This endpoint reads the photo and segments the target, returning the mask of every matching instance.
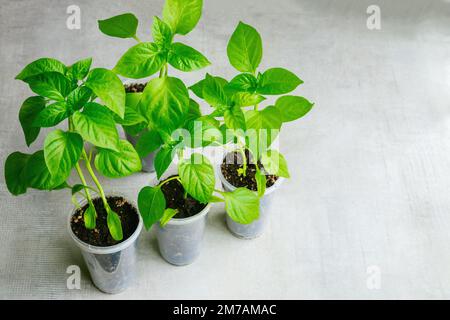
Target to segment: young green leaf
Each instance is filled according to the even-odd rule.
[[[256,73],[255,72],[261,61],[262,57],[262,41],[258,32],[252,27],[242,22],[239,22],[228,43],[227,50],[227,54],[231,65],[239,71],[244,72]]]
[[[274,95],[278,95],[287,93],[292,91],[299,85],[304,82],[294,74],[286,69],[280,68],[271,68],[264,72],[260,77],[258,84],[257,92],[261,94]]]
[[[92,62],[92,58],[86,58],[88,59],[83,59],[78,61],[72,65],[67,69],[67,73],[66,75],[69,79],[74,80],[82,80],[86,77],[89,72]]]
[[[35,97],[30,97],[25,100],[22,105],[19,112],[19,119],[24,133],[25,139],[27,146],[29,146],[35,141],[38,136],[40,132],[40,128],[33,126],[33,124],[39,114],[45,107],[46,102],[44,98],[39,96],[33,96]]]
[[[72,111],[76,111],[84,107],[84,105],[88,103],[93,94],[92,90],[84,86],[80,86],[68,94],[67,99],[67,104],[68,108]]]
[[[114,178],[118,178],[127,176],[133,173],[141,171],[142,167],[141,161],[137,153],[131,144],[131,143],[125,140],[120,140],[119,145],[119,151],[115,151],[107,149],[100,148],[94,163],[97,170],[102,174],[107,177]]]
[[[92,204],[91,202],[85,211],[83,216],[86,229],[90,229],[91,230],[95,228],[96,224],[96,217],[97,215],[95,207],[93,203]]]
[[[44,97],[57,101],[64,101],[65,97],[70,93],[71,89],[71,84],[69,80],[63,75],[57,72],[49,72],[45,73],[42,73],[36,76],[30,77],[25,80],[29,85],[31,90],[37,94]]]
[[[108,206],[106,207],[107,215],[107,223],[109,231],[111,235],[114,240],[119,241],[123,239],[123,234],[121,222],[119,215],[115,212]]]
[[[139,106],[140,113],[146,117],[150,123],[158,124],[158,129],[163,128],[168,131],[175,130],[183,124],[187,115],[189,102],[189,94],[184,84],[180,79],[172,77],[165,77],[152,79],[146,86],[141,99]]]
[[[246,128],[246,123],[244,114],[240,106],[235,105],[235,106],[229,108],[225,110],[224,117],[225,123],[228,128],[233,129],[241,129],[245,130]]]
[[[266,176],[259,170],[257,170],[255,174],[255,178],[257,183],[257,190],[259,198],[263,197],[265,193],[266,187]]]
[[[204,87],[206,82],[207,82],[207,78],[203,79],[198,82],[190,87],[189,88],[190,90],[194,92],[195,95],[202,99],[204,99],[203,92]],[[226,79],[219,77],[214,77],[213,75],[213,77],[216,81],[218,83],[219,87],[224,88],[228,83]]]
[[[201,117],[201,112],[199,104],[194,100],[193,99],[189,99],[189,106],[187,115],[185,123],[185,127],[190,121],[197,119],[199,117]]]
[[[234,94],[232,99],[235,104],[236,105],[242,107],[250,106],[258,104],[265,100],[266,99],[262,96],[258,94],[247,92],[238,92]]]
[[[35,153],[30,157],[24,170],[24,178],[27,182],[28,186],[40,190],[51,190],[58,189],[65,181],[66,177],[62,175],[58,176],[52,176],[45,163],[44,151],[40,150]]]
[[[172,29],[171,31],[170,26],[160,19],[159,17],[155,16],[153,21],[152,28],[152,34],[154,42],[158,45],[159,48],[164,49],[169,48],[173,38]]]
[[[67,106],[66,102],[62,101],[60,102],[56,102],[49,105],[38,114],[34,121],[32,125],[36,127],[51,127],[55,126],[70,116],[70,111]]]
[[[212,107],[219,108],[226,107],[230,105],[228,98],[223,88],[224,88],[223,81],[219,80],[216,78],[206,73],[206,77],[202,86],[202,95],[204,100],[209,103]]]
[[[239,92],[245,92],[254,93],[256,90],[258,84],[257,80],[255,76],[249,73],[243,73],[241,74],[240,74],[235,77],[229,82],[228,87]]]
[[[163,145],[155,157],[155,170],[157,174],[157,178],[159,179],[164,173],[170,165],[172,161],[173,157],[173,153],[174,149],[170,146],[166,145]]]
[[[211,64],[206,57],[202,54],[193,48],[188,46],[181,43],[175,43],[171,45],[168,57],[168,62],[175,68],[179,70],[187,72],[192,71],[199,70]]]
[[[225,199],[225,206],[227,213],[235,222],[243,224],[248,224],[259,218],[259,198],[256,193],[245,188],[238,188],[231,192],[222,193]]]
[[[194,119],[186,125],[186,129],[187,129],[190,135],[190,141],[186,139],[184,142],[185,146],[192,148],[205,147],[214,143],[221,145],[222,143],[222,133],[219,128],[220,122],[213,118],[209,116],[204,116]]]
[[[211,164],[207,158],[200,154],[196,153],[191,155],[190,160],[183,160],[178,167],[178,172],[183,186],[190,195],[201,203],[208,203],[211,196],[214,190],[215,180],[214,170]]]
[[[288,171],[287,162],[282,154],[275,150],[268,150],[262,154],[260,159],[261,163],[264,167],[265,171],[270,174],[275,175],[281,177],[289,178],[290,176]]]
[[[148,42],[142,42],[130,48],[120,59],[114,68],[113,71],[125,77],[136,79],[148,77],[159,71],[166,61],[166,54],[160,51],[160,49],[157,44]]]
[[[112,114],[104,106],[91,102],[86,104],[82,112],[78,111],[73,114],[73,123],[76,130],[83,138],[83,139],[92,143],[98,147],[119,151],[119,137]]]
[[[7,187],[10,193],[16,196],[25,193],[27,189],[28,185],[28,181],[24,175],[25,169],[29,160],[31,156],[20,152],[14,152],[7,157],[5,164],[5,179]]]
[[[131,126],[139,124],[147,121],[141,114],[136,111],[136,109],[128,106],[126,106],[125,109],[125,114],[123,119],[122,119],[116,115],[114,115],[114,118],[117,123],[122,125],[123,126]]]
[[[166,201],[163,193],[159,187],[145,187],[140,190],[138,197],[138,205],[139,211],[143,220],[145,228],[148,230],[154,223],[158,221],[163,217],[166,206]]]
[[[284,96],[279,98],[276,102],[275,107],[280,111],[282,120],[283,122],[287,122],[296,120],[302,117],[308,113],[312,108],[314,104],[310,102],[306,99],[302,97],[298,96]]]
[[[111,71],[106,69],[100,68],[95,69],[91,70],[86,81],[85,85],[89,88],[104,102],[105,106],[120,117],[123,118],[125,110],[125,92],[124,87],[120,79]]]
[[[126,13],[119,15],[115,16],[108,19],[98,21],[98,24],[100,31],[109,36],[121,38],[131,38],[135,37],[138,25],[138,19],[131,13]]]
[[[162,217],[160,221],[160,223],[161,227],[165,227],[166,224],[178,213],[178,209],[166,208],[168,209],[165,209]]]
[[[166,0],[163,10],[163,19],[171,28],[173,32],[178,34],[185,35],[194,29],[198,22],[201,16],[202,10],[203,0]]]
[[[71,132],[66,132],[58,129],[51,132],[46,138],[44,144],[44,156],[46,165],[52,176],[63,176],[67,178],[70,174],[71,170],[79,160],[83,147],[83,140],[79,134]]]
[[[61,62],[55,59],[51,58],[41,58],[27,65],[15,78],[16,79],[24,81],[28,78],[39,75],[39,74],[51,72],[55,72],[59,73],[63,75],[66,73],[66,66]]]
[[[139,154],[140,158],[144,158],[150,154],[150,153],[155,151],[161,146],[163,142],[158,132],[154,130],[150,130],[145,132],[139,137],[135,147],[138,154]]]

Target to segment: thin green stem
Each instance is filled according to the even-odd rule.
[[[134,39],[138,42],[140,43],[142,41],[136,36],[138,35],[134,35],[133,38]]]
[[[257,111],[258,111],[258,104],[255,104],[254,106],[254,110]]]
[[[177,176],[174,176],[159,183],[158,186],[161,187],[165,184],[173,180],[177,180],[181,182],[180,178],[177,174]]]
[[[88,171],[97,188],[99,192],[105,207],[106,208],[110,207],[109,206],[107,201],[106,196],[102,187],[98,179],[95,174],[93,169],[90,163],[89,158],[84,148],[83,147],[82,156],[83,156],[85,160],[85,164]]]
[[[243,175],[246,176],[247,170],[247,157],[246,157],[244,148],[240,147],[239,146],[238,150],[242,157],[243,166],[242,170],[243,168]]]

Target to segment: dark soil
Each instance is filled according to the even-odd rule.
[[[253,191],[257,191],[257,183],[255,178],[256,172],[256,165],[253,161],[251,156],[248,150],[245,151],[247,162],[247,168],[246,175],[240,175],[238,171],[239,169],[243,168],[243,160],[241,154],[238,152],[232,152],[227,154],[223,161],[221,165],[221,170],[224,177],[229,183],[236,187],[245,187]],[[274,175],[266,175],[266,188],[271,187],[277,181],[279,177]],[[264,172],[264,168],[261,163],[258,162],[259,169]]]
[[[127,93],[136,93],[143,92],[145,88],[146,84],[147,83],[132,83],[130,84],[124,85],[125,91]]]
[[[188,194],[185,199],[185,190],[181,183],[177,180],[172,180],[162,186],[161,189],[164,195],[166,200],[166,204],[167,208],[178,209],[178,213],[173,217],[178,219],[187,218],[193,216],[203,210],[207,205],[199,202],[193,198]]]
[[[135,207],[122,197],[107,197],[108,203],[111,209],[119,215],[121,220],[123,232],[123,240],[119,241],[114,240],[110,234],[107,224],[107,214],[102,201],[101,198],[94,199],[93,202],[97,212],[96,227],[92,230],[86,229],[84,222],[83,215],[88,206],[88,204],[77,210],[71,219],[71,229],[78,238],[84,242],[96,246],[105,247],[114,245],[124,241],[132,235],[136,229],[139,223],[138,213]]]

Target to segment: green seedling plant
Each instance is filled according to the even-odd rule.
[[[14,195],[25,194],[28,188],[49,191],[70,188],[73,202],[77,207],[76,195],[81,195],[87,199],[88,206],[84,213],[84,222],[87,229],[95,229],[97,214],[91,192],[97,193],[101,198],[107,213],[107,223],[111,236],[118,241],[124,239],[119,215],[110,208],[104,191],[91,164],[92,159],[98,172],[107,177],[114,178],[124,177],[141,170],[141,161],[136,151],[128,141],[120,140],[114,118],[123,119],[125,114],[125,92],[121,81],[114,72],[101,68],[91,69],[92,58],[81,60],[68,67],[58,60],[50,58],[41,58],[27,65],[15,78],[24,81],[36,95],[26,99],[20,108],[19,117],[27,146],[31,145],[37,138],[42,128],[50,128],[67,122],[67,129],[55,129],[46,136],[43,149],[31,154],[16,152],[9,155],[5,164],[5,178],[8,190]],[[74,168],[81,182],[70,186],[67,181]],[[89,186],[81,167],[83,163],[95,186]],[[85,148],[85,143],[91,143],[91,149]],[[93,151],[94,147],[96,150],[95,159]]]
[[[215,109],[209,116],[215,117],[221,123],[221,132],[231,132],[232,139],[226,138],[224,142],[234,141],[238,152],[242,155],[243,163],[238,174],[246,176],[247,172],[247,162],[245,149],[249,150],[253,159],[258,160],[264,167],[264,173],[256,164],[256,179],[259,197],[263,196],[266,188],[266,174],[289,178],[287,163],[283,155],[270,147],[280,131],[283,123],[294,121],[302,117],[311,110],[314,105],[302,96],[285,95],[296,89],[303,81],[290,71],[279,67],[258,71],[258,67],[261,61],[263,53],[262,39],[256,29],[240,21],[228,42],[227,53],[230,63],[239,73],[231,81],[207,74],[206,78],[189,88],[199,97],[204,100]],[[269,105],[261,109],[261,105],[269,95],[283,95],[276,100],[275,105]]]

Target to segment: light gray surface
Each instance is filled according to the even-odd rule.
[[[280,145],[289,162],[292,179],[286,181],[275,203],[270,225],[264,236],[252,241],[238,240],[227,231],[222,208],[216,206],[210,214],[201,255],[195,263],[186,267],[175,267],[166,263],[158,254],[153,233],[143,233],[139,243],[138,284],[114,298],[184,299],[190,298],[450,298],[450,5],[449,1],[383,1],[205,0],[204,14],[198,28],[184,40],[201,51],[214,63],[205,71],[229,77],[235,73],[226,60],[226,43],[237,22],[242,20],[255,26],[262,35],[264,46],[262,69],[272,66],[283,66],[299,74],[305,82],[296,92],[309,98],[316,103],[314,110],[299,123],[285,125]],[[15,150],[27,151],[17,117],[19,105],[30,93],[25,85],[12,79],[24,65],[41,56],[53,56],[67,63],[92,55],[96,66],[112,67],[132,41],[108,38],[97,31],[96,20],[127,11],[136,13],[141,20],[140,37],[149,39],[151,16],[160,14],[163,1],[72,1],[0,0],[0,145],[2,169],[7,154]],[[0,180],[0,298],[112,298],[95,289],[90,281],[80,255],[66,232],[66,216],[71,209],[70,196],[65,192],[46,193],[34,191],[17,198],[8,195],[2,174]],[[125,179],[105,182],[109,191],[117,190],[135,199],[138,189],[153,178],[153,174],[140,174]],[[77,3],[82,9],[82,29],[71,31],[66,28],[66,6]],[[382,28],[379,32],[366,29],[366,9],[371,3],[381,6]],[[82,264],[81,290],[67,290],[65,269],[72,264]],[[372,266],[381,271],[381,287],[377,290],[369,290],[367,268]],[[201,78],[205,72],[182,75],[189,85]],[[44,135],[31,148],[40,149]]]

